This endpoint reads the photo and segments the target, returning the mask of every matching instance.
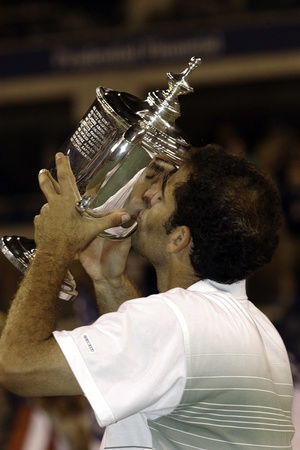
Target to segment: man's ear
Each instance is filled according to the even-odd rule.
[[[190,229],[186,226],[178,226],[172,231],[170,235],[170,239],[168,245],[168,249],[169,253],[177,253],[188,246],[191,243],[192,239]]]

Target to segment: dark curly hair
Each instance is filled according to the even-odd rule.
[[[189,227],[193,240],[193,246],[190,257],[195,273],[200,279],[209,279],[222,283],[229,284],[243,279],[270,261],[279,241],[278,233],[281,222],[281,203],[276,186],[272,181],[245,158],[232,155],[219,146],[211,144],[204,147],[192,149],[189,153],[186,164],[190,172],[187,181],[176,186],[174,193],[177,207],[174,213],[165,225],[167,232],[171,232],[176,226],[185,225]]]

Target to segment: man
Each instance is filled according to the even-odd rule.
[[[25,396],[86,394],[100,424],[107,427],[101,448],[136,449],[290,449],[293,430],[291,419],[292,383],[288,358],[280,337],[268,319],[246,298],[244,278],[270,260],[278,241],[277,232],[280,225],[280,203],[276,190],[270,181],[245,160],[228,154],[221,148],[211,145],[190,152],[184,165],[160,181],[156,179],[143,194],[143,205],[137,216],[138,228],[132,239],[132,246],[150,261],[156,269],[159,294],[138,299],[138,293],[126,275],[125,262],[130,246],[129,240],[117,244],[94,239],[100,231],[128,221],[128,213],[117,210],[94,221],[82,216],[73,208],[79,197],[67,158],[58,153],[56,161],[60,193],[46,170],[39,174],[40,186],[48,201],[35,221],[36,256],[13,301],[1,343],[1,382],[5,387]],[[58,304],[56,298],[66,271],[75,255],[82,250],[81,261],[93,280],[99,305],[106,311],[119,310],[101,316],[94,324],[68,332],[55,332]]]

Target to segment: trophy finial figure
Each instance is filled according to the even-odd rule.
[[[193,92],[193,88],[189,86],[186,80],[190,73],[196,69],[201,63],[201,58],[192,57],[187,67],[184,71],[179,74],[167,73],[169,80],[169,88],[171,95],[176,96]]]
[[[180,115],[180,107],[177,96],[191,93],[194,89],[190,86],[186,80],[190,73],[196,69],[201,63],[201,58],[192,57],[186,69],[179,74],[167,73],[169,90],[156,91],[148,93],[147,101],[151,107],[150,111],[145,112],[144,120],[153,126],[160,128],[160,122],[165,124],[174,124],[176,120]]]

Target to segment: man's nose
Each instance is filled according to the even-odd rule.
[[[158,181],[160,182],[153,183],[147,190],[144,194],[143,197],[144,201],[146,202],[148,206],[153,206],[157,201],[161,193],[162,185],[162,181]]]

